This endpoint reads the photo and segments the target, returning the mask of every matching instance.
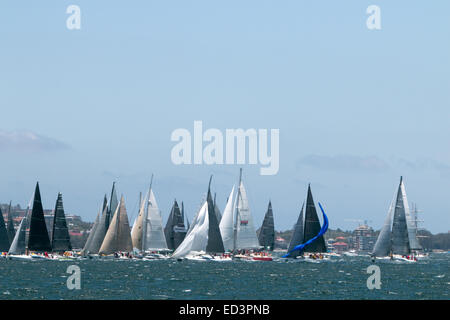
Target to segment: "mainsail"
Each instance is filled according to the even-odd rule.
[[[25,215],[22,219],[18,229],[13,240],[10,248],[8,252],[8,254],[15,255],[22,255],[26,253],[26,239],[27,219],[27,215]]]
[[[11,209],[11,201],[10,201],[8,209],[8,216],[7,214],[8,219],[7,224],[7,229],[8,237],[11,244],[13,240],[15,235],[15,230],[12,216]]]
[[[98,253],[103,242],[108,228],[106,223],[108,212],[107,198],[105,194],[104,198],[102,208],[98,214],[94,224],[91,230],[87,241],[83,250],[83,253],[90,254],[98,254]]]
[[[104,240],[98,253],[106,255],[121,251],[126,252],[130,252],[133,250],[131,236],[130,228],[129,224],[128,217],[125,205],[124,197],[122,196],[110,224]]]
[[[228,251],[232,251],[246,249],[256,249],[261,247],[253,224],[253,219],[250,210],[246,191],[242,179],[242,168],[240,171],[239,187],[235,195],[234,186],[228,198],[220,224],[220,230],[225,248]]]
[[[391,250],[391,240],[392,222],[393,210],[394,212],[395,197],[393,198],[389,207],[388,214],[385,220],[382,228],[373,249],[372,255],[380,257],[388,256]]]
[[[30,221],[30,227],[28,241],[28,250],[41,252],[46,251],[50,251],[52,250],[50,241],[44,217],[43,209],[39,187],[39,182],[36,185],[33,204]]]
[[[250,211],[247,194],[242,181],[241,181],[239,189],[237,207],[237,237],[235,249],[253,249],[260,248],[259,242],[256,233],[253,222],[253,219]]]
[[[99,211],[97,215],[93,225],[90,231],[84,247],[80,254],[82,254],[84,255],[90,252],[90,249],[92,245],[93,238],[97,229],[99,225],[100,215],[101,215],[101,211]]]
[[[133,248],[140,250],[142,249],[143,227],[145,216],[146,205],[148,197],[148,193],[147,192],[144,199],[140,201],[140,207],[138,215],[133,226],[131,234],[133,246]]]
[[[394,214],[392,229],[392,254],[406,255],[410,253],[410,248],[408,234],[408,229],[406,216],[405,209],[405,204],[403,199],[402,182],[402,177],[400,183],[398,190],[396,204]]]
[[[181,212],[176,200],[175,199],[168,219],[164,231],[168,248],[171,250],[175,250],[181,244],[184,239],[186,235],[186,229],[184,223],[184,219],[182,211]]]
[[[234,229],[233,224],[234,218],[233,218],[235,210],[235,195],[234,197],[235,190],[235,186],[233,186],[223,213],[223,215],[219,225],[224,247],[226,251],[233,251],[233,243]]]
[[[304,241],[311,239],[317,235],[321,229],[321,226],[318,217],[315,205],[313,199],[311,189],[309,184],[308,189],[305,212],[304,231]],[[305,248],[305,251],[313,253],[318,252],[327,252],[326,248],[325,243],[323,236],[320,236],[317,240],[313,242]]]
[[[259,244],[265,248],[269,250],[273,250],[274,248],[275,240],[275,236],[274,221],[271,201],[269,201],[269,203],[267,211],[264,218],[263,223],[259,232],[258,236]]]
[[[143,230],[142,249],[143,251],[150,250],[155,250],[168,249],[164,232],[162,224],[162,220],[158,206],[152,189],[149,189],[149,197],[147,206],[147,210],[145,212],[143,224]]]
[[[405,187],[403,181],[403,179],[401,179],[400,187],[401,189],[407,224],[408,234],[409,244],[410,250],[421,250],[422,248],[420,244],[419,243],[417,236],[417,225],[415,219],[417,218],[413,217],[412,217],[407,198],[406,193]]]
[[[62,193],[59,193],[57,199],[55,207],[54,216],[52,238],[51,244],[53,252],[62,252],[72,250],[72,246],[71,245],[69,232],[65,216],[62,197]]]
[[[174,252],[173,257],[176,258],[183,257],[192,252],[199,252],[204,251],[208,253],[222,253],[225,251],[216,215],[215,216],[214,206],[211,195],[210,186],[212,177],[211,177],[208,189],[207,199],[203,204],[192,222],[188,232],[185,238],[178,248]]]
[[[3,214],[1,208],[0,209],[0,252],[6,252],[9,250],[10,246],[10,242],[7,231],[6,226],[4,220]]]
[[[304,204],[303,204],[296,224],[295,224],[293,233],[288,248],[288,252],[292,251],[294,247],[303,243],[304,241]],[[299,251],[295,251],[290,254],[290,256],[295,258],[295,257],[299,255],[300,253]]]

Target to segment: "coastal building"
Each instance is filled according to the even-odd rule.
[[[338,253],[342,253],[343,252],[348,251],[348,244],[344,242],[335,242],[334,244],[333,242],[334,252]]]
[[[373,229],[367,225],[364,224],[357,227],[354,231],[352,237],[352,248],[358,252],[371,252],[373,249],[374,245],[376,241],[376,237],[375,233]]]

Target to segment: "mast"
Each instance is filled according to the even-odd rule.
[[[238,187],[238,193],[237,195],[235,213],[233,231],[233,255],[235,251],[237,243],[237,230],[238,212],[238,205],[240,197],[240,188],[242,180],[242,168],[240,168],[239,182]]]

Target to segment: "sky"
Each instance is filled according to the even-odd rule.
[[[375,229],[380,229],[399,181],[403,175],[409,202],[415,202],[420,210],[421,226],[435,233],[450,231],[450,125],[450,1],[298,1],[236,0],[108,1],[16,1],[0,2],[0,202],[27,205],[39,180],[44,208],[54,208],[57,192],[62,192],[66,213],[80,215],[84,220],[93,221],[102,203],[103,195],[109,193],[114,180],[120,194],[124,194],[130,220],[136,216],[139,191],[145,192],[154,173],[153,189],[165,223],[174,199],[183,201],[191,221],[207,190],[209,175],[213,175],[212,187],[222,212],[232,187],[239,179],[239,165],[174,165],[171,160],[171,151],[176,143],[170,140],[171,133],[179,127],[193,131],[194,120],[202,120],[204,129],[280,129],[280,172],[272,176],[259,175],[260,165],[243,165],[243,180],[248,192],[250,208],[257,228],[261,224],[268,202],[272,200],[276,230],[288,230],[295,224],[310,182],[315,202],[321,202],[330,220],[330,228],[353,229],[365,219]],[[69,30],[66,25],[68,5],[78,5],[81,10],[81,30]],[[379,5],[381,12],[381,30],[369,30],[366,25],[369,5]]]

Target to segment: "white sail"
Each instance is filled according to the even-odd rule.
[[[381,230],[374,247],[372,254],[379,257],[388,256],[391,249],[391,236],[393,219],[393,215],[395,206],[396,199],[396,195],[395,193],[393,198],[389,207],[388,214],[385,219],[384,224]]]
[[[185,256],[192,252],[197,252],[206,251],[206,248],[208,240],[209,223],[208,210],[208,203],[206,200],[192,222],[190,228],[189,232],[183,241],[176,250],[173,255],[174,258],[180,258]]]
[[[18,228],[8,252],[8,254],[16,255],[25,254],[26,250],[25,238],[26,234],[27,222],[27,216],[25,215],[22,219],[20,224]]]
[[[239,188],[239,200],[237,206],[237,213],[238,211],[237,220],[237,238],[236,249],[251,249],[260,248],[259,242],[257,236],[254,226],[252,216],[250,212],[246,191],[242,181]]]
[[[235,213],[236,207],[235,209],[236,198],[234,194],[235,186],[233,186],[226,205],[225,209],[224,209],[222,218],[219,226],[224,246],[225,251],[232,251],[233,249],[234,225],[233,221],[235,221],[233,217]]]
[[[413,218],[410,211],[405,188],[403,181],[401,183],[401,190],[402,194],[405,213],[407,225],[408,232],[408,236],[410,249],[415,250],[420,250],[421,248],[417,238],[417,229],[415,221],[415,217]]]
[[[159,209],[157,205],[155,197],[153,192],[150,188],[150,192],[147,209],[144,219],[143,232],[143,250],[153,250],[168,249],[164,232],[162,220]]]

